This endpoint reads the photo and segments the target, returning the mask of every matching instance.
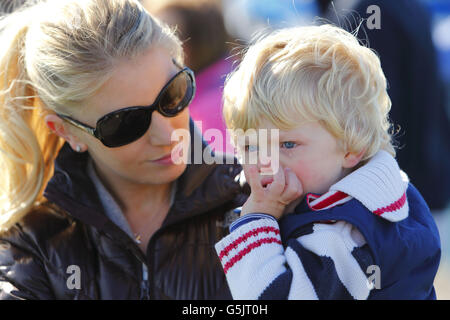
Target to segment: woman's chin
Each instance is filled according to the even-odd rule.
[[[145,175],[145,179],[147,183],[152,184],[161,184],[173,182],[177,179],[182,175],[186,168],[186,164],[173,164],[161,166],[157,165],[148,170]]]

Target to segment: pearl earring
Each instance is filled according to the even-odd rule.
[[[76,152],[79,152],[77,153],[81,152],[81,148],[78,144],[76,147]]]

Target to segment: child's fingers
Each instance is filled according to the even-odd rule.
[[[283,192],[282,197],[282,201],[285,203],[289,203],[293,201],[299,197],[303,194],[303,189],[300,181],[296,175],[291,169],[287,168],[285,170],[286,182],[286,186]]]
[[[249,184],[252,192],[263,192],[263,188],[260,182],[258,169],[256,165],[246,164],[248,165],[243,165],[244,171],[247,181]]]
[[[282,167],[279,167],[278,170],[273,177],[274,180],[273,181],[270,186],[270,190],[275,193],[281,195],[285,187],[285,182],[286,184],[285,178],[284,171]]]
[[[260,167],[261,175],[273,175],[272,168],[271,159],[269,158],[260,157]]]

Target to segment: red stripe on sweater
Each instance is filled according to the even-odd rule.
[[[236,263],[241,260],[244,256],[251,252],[254,249],[261,246],[263,244],[277,243],[281,245],[282,244],[280,240],[276,238],[264,238],[262,239],[256,240],[256,241],[250,244],[246,247],[240,251],[234,256],[223,266],[224,271],[225,275],[229,269]]]
[[[244,234],[235,240],[227,246],[220,252],[219,257],[222,260],[223,257],[227,255],[232,249],[237,248],[239,244],[248,239],[249,237],[258,235],[260,233],[264,232],[266,233],[273,232],[277,235],[281,234],[280,233],[279,229],[274,227],[266,226],[268,227],[259,227]]]
[[[341,200],[348,196],[346,193],[339,191],[337,191],[337,192],[326,198],[321,201],[313,206],[311,206],[311,209],[315,210],[319,210],[327,207],[331,205],[336,202]]]
[[[404,193],[400,198],[388,206],[380,208],[372,212],[377,215],[381,215],[387,212],[390,212],[395,211],[400,209],[405,205],[406,201],[406,193]]]

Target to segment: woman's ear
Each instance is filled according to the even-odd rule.
[[[72,148],[74,150],[78,152],[83,152],[87,150],[87,145],[80,141],[78,137],[72,134],[66,127],[62,119],[54,114],[50,114],[45,116],[45,122],[51,131],[68,142]]]
[[[343,167],[346,168],[352,168],[356,166],[358,164],[365,153],[366,151],[365,147],[364,149],[359,152],[360,153],[347,152],[345,156],[344,157]]]

